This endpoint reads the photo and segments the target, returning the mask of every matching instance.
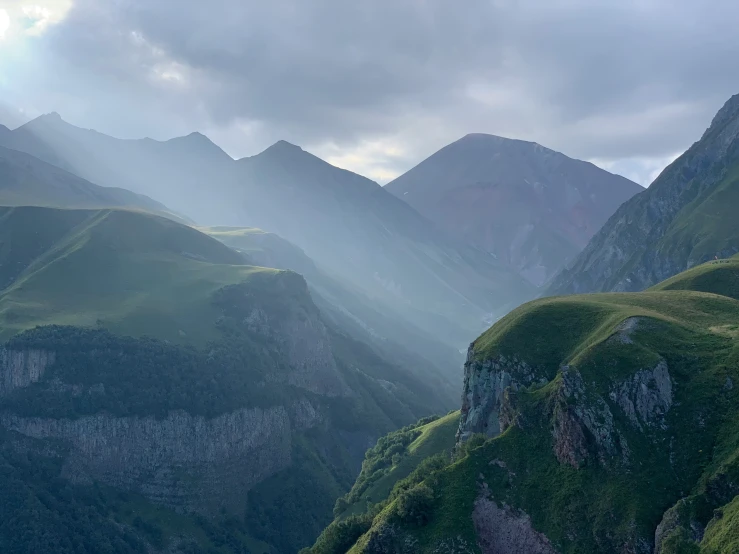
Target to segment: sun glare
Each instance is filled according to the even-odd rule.
[[[6,33],[10,26],[10,19],[9,15],[6,10],[0,8],[0,40],[5,38]]]

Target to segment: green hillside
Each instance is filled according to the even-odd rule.
[[[114,332],[129,335],[147,335],[182,342],[185,336],[200,344],[215,337],[215,322],[219,312],[210,300],[210,295],[223,286],[276,274],[275,270],[247,266],[239,254],[193,229],[162,218],[141,213],[111,210],[51,210],[39,208],[0,208],[0,282],[6,285],[0,296],[0,338],[6,339],[21,330],[44,324],[102,326]]]
[[[735,495],[739,494],[739,444],[736,438],[739,404],[736,384],[739,379],[739,309],[734,278],[737,260],[733,259],[698,266],[646,292],[601,294],[541,299],[524,305],[501,320],[474,343],[466,373],[460,434],[463,438],[451,463],[428,473],[422,483],[400,495],[393,495],[354,545],[350,552],[533,552],[590,553],[605,552],[729,554],[736,545]],[[494,383],[507,380],[509,384],[498,397]],[[323,554],[338,553],[339,549],[316,549]]]
[[[374,349],[326,324],[303,278],[294,272],[246,265],[245,255],[192,228],[155,215],[123,210],[65,210],[35,207],[0,208],[0,336],[5,342],[0,351],[0,463],[7,478],[0,487],[9,514],[0,525],[0,550],[46,552],[108,551],[115,552],[293,552],[310,543],[331,520],[335,499],[348,491],[360,468],[365,450],[380,436],[429,414],[449,409],[447,397],[411,371],[379,355]]]
[[[361,472],[350,492],[338,499],[334,510],[335,520],[321,535],[313,547],[306,550],[300,554],[330,554],[347,550],[364,533],[370,529],[374,517],[396,497],[409,487],[419,482],[430,472],[447,464],[455,443],[455,434],[459,421],[459,412],[453,412],[443,417],[429,417],[382,437],[375,446],[367,451]]]

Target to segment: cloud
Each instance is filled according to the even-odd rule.
[[[25,67],[14,66],[12,84],[0,90],[8,101],[27,110],[58,111],[73,122],[117,135],[167,137],[197,129],[208,134],[235,156],[249,155],[283,137],[344,166],[386,180],[467,132],[485,132],[536,141],[575,157],[598,160],[610,167],[627,167],[643,183],[654,170],[650,168],[696,140],[725,99],[739,90],[739,76],[731,69],[739,53],[739,38],[733,30],[739,7],[733,0],[600,0],[469,0],[462,5],[444,0],[304,1],[211,0],[207,2],[172,0],[75,0],[63,16],[29,44]],[[49,0],[32,2],[53,11]]]

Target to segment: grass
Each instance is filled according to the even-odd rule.
[[[0,277],[8,284],[0,294],[0,339],[6,339],[18,332],[38,325],[55,324],[95,327],[102,326],[116,333],[136,336],[147,335],[172,341],[202,344],[216,335],[214,323],[220,312],[211,302],[211,294],[224,286],[248,281],[258,275],[275,274],[276,270],[247,266],[239,255],[217,241],[183,225],[143,213],[109,210],[94,211],[33,208],[16,208],[0,210],[0,259],[6,270],[0,270]],[[40,221],[46,222],[38,232],[33,227]]]
[[[726,174],[720,181],[706,190],[696,194],[695,198],[683,207],[671,224],[657,246],[659,250],[686,260],[701,260],[710,259],[722,252],[739,250],[739,219],[735,214],[735,206],[739,205],[739,163],[735,163],[727,169]],[[690,185],[694,190],[703,184],[696,180]]]
[[[739,300],[739,255],[728,259],[715,260],[697,266],[679,274],[655,286],[650,290],[692,290],[719,294]]]
[[[362,493],[357,500],[352,503],[342,515],[344,517],[360,514],[366,510],[368,503],[376,503],[387,498],[397,482],[407,477],[425,459],[440,452],[447,451],[451,452],[455,444],[455,436],[459,423],[460,413],[457,411],[417,428],[418,435],[405,449],[399,459],[398,463],[394,464],[378,479],[370,484]]]
[[[721,509],[719,513],[720,517],[714,519],[708,526],[701,544],[700,554],[719,554],[739,552],[739,495],[733,501]]]
[[[463,456],[425,479],[437,498],[427,524],[420,526],[399,521],[392,502],[376,516],[372,529],[359,540],[350,552],[363,553],[370,537],[387,522],[401,527],[401,536],[418,540],[418,552],[434,552],[452,536],[476,546],[477,540],[471,517],[481,482],[486,483],[493,499],[527,512],[535,529],[544,533],[562,554],[615,551],[641,540],[649,542],[664,513],[683,497],[695,498],[692,516],[700,525],[707,525],[713,510],[732,500],[734,483],[739,483],[739,440],[735,431],[739,417],[739,392],[725,383],[739,383],[739,306],[734,275],[737,259],[698,266],[643,293],[599,294],[541,299],[522,306],[501,320],[474,343],[477,360],[516,355],[549,383],[515,392],[515,407],[524,423],[510,427],[503,434],[474,446]],[[579,372],[587,389],[584,399],[578,400],[587,409],[598,397],[610,407],[617,446],[624,441],[629,447],[627,460],[620,454],[601,463],[591,442],[590,455],[579,469],[558,462],[553,451],[552,418],[562,380],[558,369],[568,364]],[[613,387],[639,370],[654,367],[658,360],[666,360],[673,384],[673,403],[664,425],[637,429],[609,394]],[[700,552],[707,554],[734,552],[739,506],[733,501],[709,527]],[[379,479],[374,485],[377,494],[388,490]],[[640,318],[624,331],[623,323],[630,318]]]

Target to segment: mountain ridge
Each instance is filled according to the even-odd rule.
[[[641,290],[693,266],[714,258],[730,256],[739,251],[739,228],[735,225],[732,206],[736,205],[739,162],[739,95],[735,95],[721,108],[699,140],[665,169],[660,174],[645,192],[631,199],[619,208],[578,257],[552,281],[547,294],[611,291],[634,291]]]

